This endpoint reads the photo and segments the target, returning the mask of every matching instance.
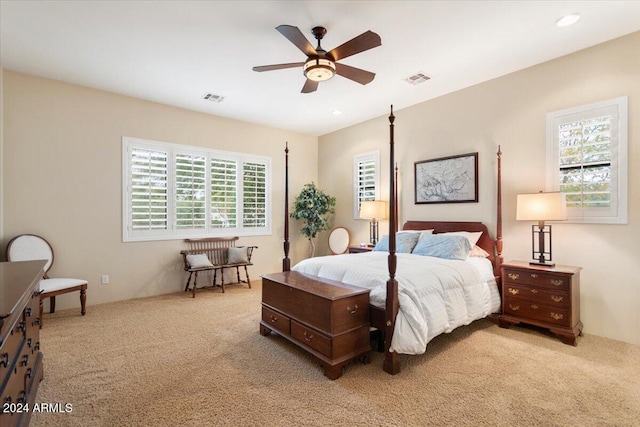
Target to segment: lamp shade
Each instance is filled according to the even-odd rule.
[[[373,201],[362,201],[360,209],[360,219],[381,219],[386,218],[386,201],[375,200]]]
[[[536,221],[559,220],[567,220],[566,205],[566,197],[564,193],[558,192],[551,192],[545,193],[542,192],[538,193],[517,195],[517,211],[516,220]]]

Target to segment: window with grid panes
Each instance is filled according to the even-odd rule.
[[[157,142],[123,137],[123,241],[155,240],[234,235],[251,235],[270,234],[270,158]]]
[[[547,114],[547,190],[560,191],[566,194],[569,222],[599,223],[627,223],[627,97],[611,100]]]
[[[353,211],[354,219],[358,219],[362,201],[369,201],[378,199],[380,183],[380,151],[358,154],[354,156],[353,172],[354,174],[354,200]]]

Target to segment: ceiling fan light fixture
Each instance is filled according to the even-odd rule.
[[[336,67],[335,62],[328,59],[318,58],[313,58],[308,60],[304,65],[303,71],[306,78],[310,80],[318,82],[325,81],[331,79],[335,75],[336,71]]]

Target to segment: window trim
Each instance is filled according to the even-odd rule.
[[[272,199],[271,183],[272,179],[271,158],[263,156],[218,150],[207,148],[148,140],[138,138],[122,136],[122,236],[123,242],[130,242],[168,240],[174,240],[188,238],[201,238],[215,236],[247,236],[272,235]],[[241,178],[236,180],[237,195],[236,200],[236,226],[232,228],[212,228],[210,219],[211,209],[211,158],[216,158],[235,161],[237,165],[236,177],[243,177],[244,163],[256,163],[263,164],[266,170],[265,185],[265,227],[243,227],[243,182]],[[167,228],[159,230],[133,230],[130,223],[131,211],[131,195],[129,187],[131,180],[130,150],[134,148],[140,148],[149,150],[166,152],[168,161],[167,170],[168,175],[167,184]],[[205,204],[206,220],[205,228],[199,229],[181,229],[176,227],[175,193],[176,183],[175,157],[177,153],[182,154],[205,156],[206,160],[205,174],[206,182],[206,200]]]
[[[359,192],[358,167],[359,163],[369,161],[373,161],[375,166],[375,175],[374,179],[375,193],[374,200],[379,200],[380,196],[380,151],[378,150],[354,155],[353,160],[353,219],[360,219],[359,215],[360,201],[358,196]]]
[[[586,119],[601,114],[602,109],[617,109],[617,123],[613,122],[611,147],[612,155],[611,160],[612,192],[612,206],[608,208],[567,208],[568,223],[628,224],[628,97],[625,96],[547,113],[546,118],[546,191],[559,191],[559,157],[557,124],[566,116],[580,116],[574,120]],[[603,214],[603,209],[610,210]]]

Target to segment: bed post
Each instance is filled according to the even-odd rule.
[[[496,236],[496,249],[497,253],[496,258],[494,274],[496,276],[501,276],[501,266],[503,262],[503,257],[502,252],[503,248],[502,227],[502,202],[501,179],[501,158],[502,154],[500,145],[499,144],[497,154],[497,213]]]
[[[289,222],[288,199],[289,183],[288,172],[289,174],[288,155],[289,151],[288,146],[288,142],[286,142],[285,151],[285,182],[284,205],[284,257],[282,263],[282,271],[285,272],[290,271],[290,260],[288,256],[289,252]]]
[[[389,212],[390,216],[389,221],[389,252],[388,259],[389,279],[387,282],[384,338],[385,336],[385,350],[383,366],[384,371],[392,375],[400,372],[400,359],[398,353],[390,350],[397,313],[399,308],[398,291],[398,283],[395,277],[397,263],[396,252],[396,241],[395,237],[397,229],[396,219],[397,213],[396,207],[395,174],[394,168],[395,164],[394,155],[394,123],[393,106],[391,106],[391,112],[389,117],[390,127],[390,176],[389,199],[390,207]]]

